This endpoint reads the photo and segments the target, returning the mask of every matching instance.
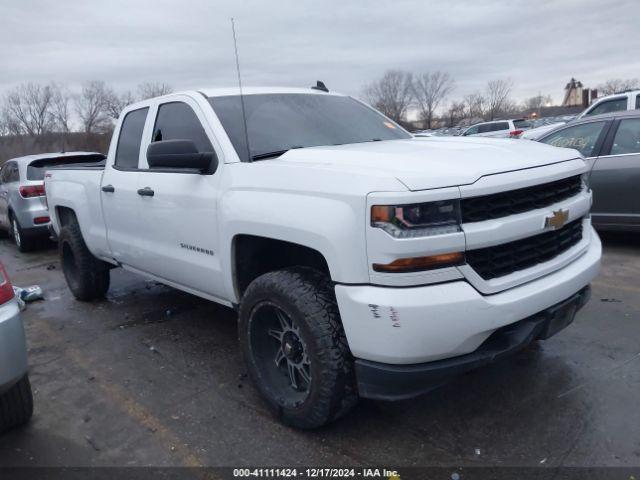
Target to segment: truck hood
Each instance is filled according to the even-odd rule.
[[[353,174],[395,177],[411,191],[471,184],[483,176],[537,167],[578,158],[580,154],[574,150],[554,147],[535,142],[510,139],[428,137],[403,140],[382,141],[344,145],[317,147],[290,150],[273,162],[342,171]]]

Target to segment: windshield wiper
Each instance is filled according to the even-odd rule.
[[[278,157],[282,155],[292,149],[296,149],[303,148],[302,146],[293,146],[287,149],[286,149],[269,152],[254,155],[250,158],[253,160],[259,160]]]

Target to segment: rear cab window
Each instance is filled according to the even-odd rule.
[[[627,110],[627,97],[625,96],[623,97],[619,97],[609,100],[607,100],[595,105],[591,110],[585,114],[589,116]]]
[[[119,135],[114,164],[115,168],[122,169],[137,169],[138,165],[142,136],[149,108],[147,107],[128,112],[123,120]]]

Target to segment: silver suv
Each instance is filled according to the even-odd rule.
[[[27,371],[27,353],[25,335],[18,305],[13,289],[2,263],[0,263],[0,433],[11,428],[25,423],[31,418],[33,409],[33,399]]]
[[[50,220],[45,199],[44,180],[45,171],[49,168],[68,164],[100,161],[105,158],[103,154],[90,152],[71,152],[67,153],[53,153],[28,156],[7,160],[0,170],[0,229],[10,233],[20,251],[28,251],[32,249],[40,238],[45,238],[49,236],[48,228]]]

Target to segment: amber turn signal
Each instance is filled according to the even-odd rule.
[[[384,222],[390,222],[392,218],[393,214],[394,207],[388,206],[373,206],[371,212],[371,223]]]
[[[464,262],[464,254],[460,252],[449,253],[431,256],[407,258],[398,259],[388,264],[373,264],[373,270],[377,272],[394,273],[407,273],[459,265]]]

